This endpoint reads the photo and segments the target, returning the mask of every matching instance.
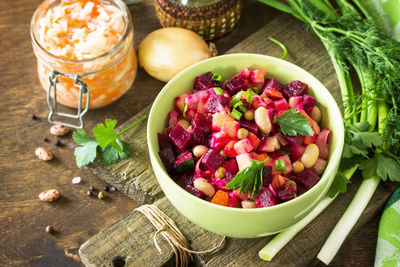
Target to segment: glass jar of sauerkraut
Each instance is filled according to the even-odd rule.
[[[56,98],[57,102],[69,107],[77,108],[79,104],[79,98],[82,97],[82,104],[86,105],[86,93],[81,96],[75,79],[70,77],[79,76],[90,92],[90,103],[89,108],[93,109],[108,105],[123,95],[131,86],[136,75],[137,67],[137,59],[133,44],[133,27],[131,17],[128,9],[122,0],[45,0],[34,13],[31,23],[31,34],[34,52],[37,58],[37,68],[40,82],[45,90],[55,90],[50,86],[52,73],[62,73],[57,77]]]

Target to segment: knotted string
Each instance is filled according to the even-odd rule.
[[[153,241],[156,247],[160,254],[162,254],[161,248],[158,244],[157,240],[157,236],[161,234],[171,247],[175,255],[175,260],[176,266],[187,266],[193,259],[193,254],[201,254],[212,253],[220,249],[223,245],[225,240],[225,236],[221,236],[223,237],[220,243],[216,246],[210,249],[203,251],[194,251],[190,249],[189,243],[185,237],[180,231],[175,222],[159,209],[153,205],[143,205],[138,208],[134,209],[145,215],[157,230],[153,237]]]

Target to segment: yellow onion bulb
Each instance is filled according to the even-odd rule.
[[[158,29],[147,35],[138,48],[138,53],[140,65],[145,69],[148,74],[157,79],[162,81],[167,82],[178,73],[187,67],[197,62],[211,57],[213,53],[205,41],[196,33],[186,29],[177,27],[168,27],[166,28]]]

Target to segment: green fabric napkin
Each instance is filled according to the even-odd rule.
[[[375,260],[375,267],[400,267],[400,187],[395,190],[395,191],[390,198],[384,209],[380,222],[379,228],[378,237]]]

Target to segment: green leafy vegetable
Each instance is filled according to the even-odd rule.
[[[118,137],[148,117],[143,115],[143,117],[120,132],[115,134],[114,129],[117,123],[117,120],[106,119],[105,124],[99,123],[93,130],[94,139],[89,136],[84,129],[78,129],[72,134],[72,138],[78,146],[74,148],[74,153],[77,166],[80,167],[90,164],[99,156],[103,163],[106,165],[112,164],[117,162],[121,159],[127,158],[131,150],[130,145],[126,142],[119,140]]]
[[[295,109],[289,109],[289,110],[283,113],[282,115],[278,117],[277,122],[279,123],[282,133],[286,135],[294,136],[298,134],[306,136],[310,136],[314,135],[314,132],[309,124],[309,122],[304,115],[303,115],[299,112],[298,111],[297,113]]]
[[[347,184],[351,183],[350,182],[350,181],[345,175],[343,172],[339,171],[340,172],[337,172],[336,176],[328,192],[328,196],[332,198],[336,196],[339,193],[343,193],[347,192]]]
[[[87,134],[85,130],[83,129],[77,129],[72,135],[73,140],[80,146],[75,147],[74,154],[76,161],[77,166],[80,167],[87,165],[90,163],[92,163],[95,159],[97,155],[97,148],[99,144],[98,142],[94,140],[89,136]]]
[[[183,107],[183,112],[182,110],[184,118],[186,118],[187,106],[186,102]]]
[[[270,36],[269,38],[268,36],[268,40],[269,40],[277,45],[283,50],[283,55],[279,58],[284,59],[285,59],[287,55],[288,52],[286,46],[282,43],[276,39]]]
[[[380,177],[384,182],[388,179],[391,181],[395,181],[400,182],[400,162],[377,151],[372,158],[363,161],[360,165],[364,179],[368,179],[376,176]]]
[[[239,172],[237,174],[231,181],[231,182],[226,185],[226,188],[230,189],[235,190],[240,188],[239,192],[241,193],[248,192],[252,191],[253,196],[258,194],[262,187],[263,180],[262,173],[264,165],[268,160],[262,161],[252,160],[251,165]]]

